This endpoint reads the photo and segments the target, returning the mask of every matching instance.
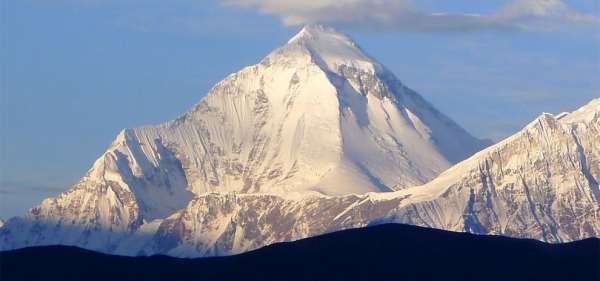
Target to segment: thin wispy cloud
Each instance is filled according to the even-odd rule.
[[[9,194],[32,193],[53,194],[57,194],[64,191],[64,187],[48,186],[36,184],[28,182],[16,181],[8,181],[4,180],[0,182],[0,194]]]
[[[332,24],[352,28],[394,31],[485,31],[508,30],[535,31],[550,31],[569,24],[592,25],[600,25],[600,17],[574,10],[561,0],[515,0],[507,5],[491,13],[485,14],[450,13],[425,11],[409,0],[326,0],[316,1],[294,0],[220,0],[225,6],[255,9],[262,13],[278,16],[285,25],[291,26],[315,23]]]

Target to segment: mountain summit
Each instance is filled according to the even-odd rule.
[[[286,50],[298,46],[309,51],[316,63],[325,70],[341,74],[341,68],[349,67],[374,73],[383,71],[383,66],[365,54],[355,42],[348,36],[330,27],[316,24],[306,26],[297,34],[289,40],[287,46],[281,49]]]
[[[379,63],[369,57],[347,36],[331,28],[320,25],[310,25],[305,27],[285,45],[271,53],[257,65],[247,67],[218,83],[200,103],[179,119],[160,125],[123,131],[108,151],[90,170],[88,180],[100,183],[110,181],[134,193],[147,218],[157,218],[182,207],[192,194],[202,194],[207,192],[280,193],[315,191],[329,195],[389,191],[424,183],[459,161],[481,149],[483,145],[413,91],[403,85]]]
[[[46,199],[38,206],[31,209],[28,215],[31,220],[50,223],[51,235],[38,228],[43,237],[31,238],[39,243],[85,245],[90,248],[113,247],[118,240],[141,227],[152,227],[149,221],[166,218],[186,207],[194,197],[209,193],[266,193],[289,197],[308,192],[326,195],[341,195],[393,191],[427,182],[454,164],[481,149],[484,145],[414,92],[405,86],[387,69],[364,53],[349,37],[329,27],[310,25],[305,27],[285,45],[274,51],[257,64],[230,75],[216,85],[202,101],[178,119],[159,125],[123,130],[82,179],[69,190],[55,198]],[[28,225],[22,225],[9,230],[27,237]]]

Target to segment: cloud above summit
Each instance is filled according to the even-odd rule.
[[[552,31],[568,24],[591,25],[600,25],[600,17],[577,11],[561,0],[514,0],[506,5],[486,14],[432,12],[424,10],[410,0],[324,0],[316,1],[294,0],[220,0],[224,5],[228,6],[255,9],[262,13],[278,16],[286,26],[291,26],[315,23],[329,24],[359,29],[370,29],[390,31],[467,31],[510,30],[533,31]]]

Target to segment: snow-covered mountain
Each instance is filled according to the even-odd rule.
[[[600,98],[570,114],[556,117],[545,113],[518,133],[458,164],[428,184],[390,193],[371,193],[362,195],[328,196],[310,194],[300,198],[287,198],[273,195],[255,194],[208,194],[197,197],[185,208],[155,226],[156,234],[138,240],[138,244],[119,249],[118,252],[130,255],[160,253],[183,257],[220,255],[239,253],[277,242],[294,240],[343,229],[361,227],[381,223],[396,222],[457,231],[464,231],[481,234],[495,234],[553,242],[565,242],[600,236],[600,191],[598,185],[600,168]]]
[[[56,197],[45,200],[27,214],[30,220],[43,221],[73,230],[74,234],[55,242],[81,243],[79,231],[85,232],[91,243],[110,244],[122,234],[135,230],[146,221],[164,218],[187,205],[194,196],[212,192],[267,193],[294,193],[310,191],[333,195],[397,190],[426,182],[451,166],[482,148],[484,144],[470,135],[414,92],[404,86],[380,64],[369,57],[348,37],[328,27],[313,25],[305,28],[285,45],[270,54],[258,64],[247,67],[218,83],[203,100],[180,118],[160,125],[123,130],[112,144],[81,180],[68,191]],[[99,229],[110,230],[110,235],[97,234]]]
[[[559,119],[546,114],[514,136],[477,154],[424,185],[447,168],[480,150],[484,145],[434,108],[417,94],[404,86],[384,67],[369,57],[348,37],[330,28],[315,25],[309,26],[258,64],[231,75],[215,86],[199,104],[179,119],[161,125],[124,130],[81,180],[70,190],[31,209],[25,218],[12,218],[0,231],[0,249],[53,244],[74,245],[104,252],[130,255],[160,253],[181,256],[201,256],[237,253],[281,241],[287,241],[332,231],[390,221],[454,230],[528,237],[554,242],[575,240],[599,234],[598,205],[598,100],[574,113],[561,115]]]

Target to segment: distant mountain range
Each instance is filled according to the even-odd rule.
[[[311,24],[256,65],[247,67],[218,83],[203,100],[180,118],[160,125],[123,130],[82,179],[69,190],[30,209],[25,217],[11,218],[0,230],[0,250],[45,245],[69,245],[109,253],[135,256],[161,254],[182,257],[220,256],[245,252],[278,242],[291,241],[340,230],[393,222],[457,231],[536,239],[553,243],[573,241],[600,236],[600,99],[594,100],[577,111],[558,115],[544,114],[519,132],[495,145],[476,139],[413,91],[406,87],[385,67],[367,55],[347,36],[329,27]]]
[[[71,247],[59,246],[29,248],[0,253],[0,279],[5,281],[18,280],[231,280],[423,280],[487,280],[528,280],[571,280],[600,280],[600,240],[595,238],[564,244],[547,244],[538,241],[450,232],[412,226],[393,224],[343,231],[293,242],[276,244],[251,252],[235,256],[215,258],[181,259],[162,256],[148,257],[133,257],[111,256]]]

